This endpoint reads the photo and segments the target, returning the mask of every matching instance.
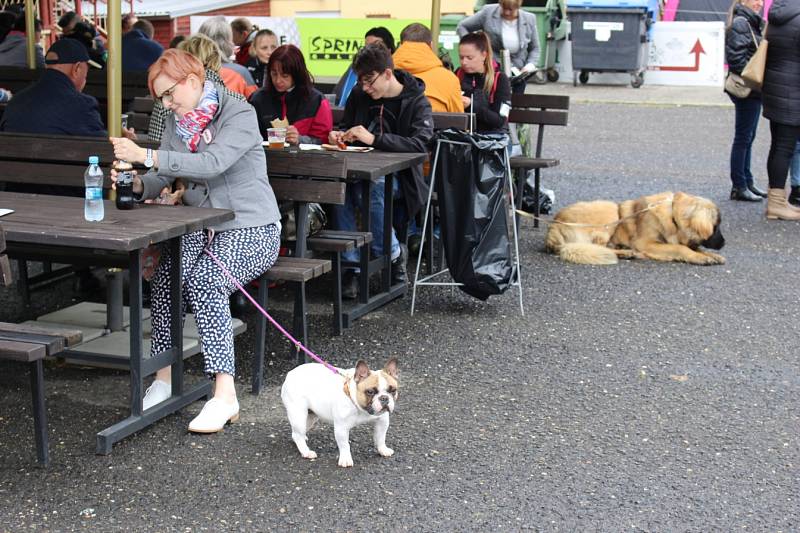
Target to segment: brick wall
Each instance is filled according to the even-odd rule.
[[[156,29],[154,39],[166,48],[173,37],[179,34],[190,35],[190,16],[184,16],[173,19],[150,19]],[[201,13],[196,13],[197,16],[212,16],[216,15],[235,16],[270,16],[269,0],[260,0],[258,1],[239,5],[218,10],[214,10]]]
[[[176,34],[175,29],[175,19],[163,18],[151,18],[150,21],[154,27],[154,35],[153,39],[161,44],[166,48],[174,35]]]

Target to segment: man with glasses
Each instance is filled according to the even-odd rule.
[[[107,137],[106,129],[101,119],[97,100],[93,96],[81,94],[87,79],[89,55],[84,45],[73,39],[60,39],[52,45],[45,56],[46,70],[36,83],[15,94],[7,106],[0,123],[0,131],[20,133],[75,135],[103,137]],[[129,136],[133,133],[129,131],[125,134]]]
[[[425,83],[402,70],[395,70],[390,50],[381,44],[370,44],[359,51],[352,63],[358,82],[347,101],[342,124],[346,130],[330,132],[329,140],[332,144],[351,143],[390,152],[428,152],[427,146],[433,135],[432,108],[424,93]],[[394,182],[397,201],[395,208],[391,240],[392,284],[405,283],[407,251],[404,241],[408,221],[418,213],[427,199],[427,189],[421,163],[410,169],[397,173]],[[372,184],[370,195],[370,230],[373,235],[372,250],[375,255],[383,255],[384,191],[383,178]],[[367,190],[366,183],[348,184],[345,205],[333,208],[332,224],[336,230],[355,230],[355,212],[361,204],[360,197]],[[343,279],[342,296],[351,299],[357,296],[357,271],[348,271]],[[358,261],[358,251],[350,251],[343,256],[346,261]]]

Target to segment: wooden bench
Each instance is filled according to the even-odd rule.
[[[106,175],[114,158],[113,145],[104,137],[65,136],[0,132],[0,164],[0,182],[28,184],[41,187],[54,186],[75,187],[80,194],[85,187],[83,175],[90,155],[97,155]],[[136,142],[142,147],[157,148],[158,144],[147,142]],[[107,178],[104,182],[104,188],[109,189],[112,183]]]
[[[29,365],[30,372],[35,439],[38,463],[46,467],[49,462],[49,453],[43,369],[43,359],[48,356],[54,356],[60,353],[65,349],[81,342],[82,338],[81,332],[76,330],[59,330],[23,324],[17,324],[0,322],[0,359],[25,363]]]
[[[142,96],[134,98],[127,113],[128,117],[128,126],[133,128],[138,135],[144,136],[148,135],[150,122],[153,109],[155,102],[151,96]]]
[[[323,230],[306,239],[308,246],[311,251],[330,255],[333,267],[334,287],[334,305],[333,328],[334,335],[341,335],[343,330],[342,279],[342,255],[346,252],[353,250],[360,250],[365,254],[374,238],[370,232]]]
[[[535,179],[534,190],[535,205],[534,210],[534,228],[539,226],[539,196],[541,192],[541,184],[540,175],[541,169],[554,167],[560,164],[560,160],[542,157],[544,133],[544,126],[566,126],[568,122],[569,96],[553,95],[515,94],[512,97],[512,109],[509,116],[510,123],[537,125],[535,152],[534,157],[517,156],[510,158],[511,169],[517,171],[515,200],[517,209],[521,206],[523,190],[528,171],[533,170]]]

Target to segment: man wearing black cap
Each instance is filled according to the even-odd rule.
[[[52,45],[45,57],[46,70],[36,83],[14,95],[8,104],[0,122],[0,131],[23,133],[58,134],[107,137],[106,129],[101,120],[97,101],[94,97],[81,93],[86,83],[89,57],[86,48],[79,42],[73,39],[60,39]]]

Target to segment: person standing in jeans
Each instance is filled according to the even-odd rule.
[[[761,201],[768,194],[756,186],[750,169],[752,146],[755,138],[762,107],[761,93],[752,90],[746,98],[740,98],[728,93],[735,107],[735,132],[730,157],[730,174],[732,185],[730,196],[731,200],[755,202]],[[755,52],[762,37],[762,18],[760,14],[764,0],[735,0],[729,12],[725,44],[725,53],[730,72],[739,75]]]
[[[768,18],[769,26],[768,35],[769,43],[762,92],[764,110],[763,115],[770,120],[771,142],[767,165],[769,180],[769,187],[766,214],[767,219],[800,220],[800,210],[788,203],[785,188],[790,163],[800,136],[800,47],[797,43],[800,39],[800,3],[795,0],[775,0],[771,6]]]
[[[791,161],[790,172],[790,192],[788,200],[789,203],[794,206],[800,207],[800,141],[796,145],[794,155]]]

